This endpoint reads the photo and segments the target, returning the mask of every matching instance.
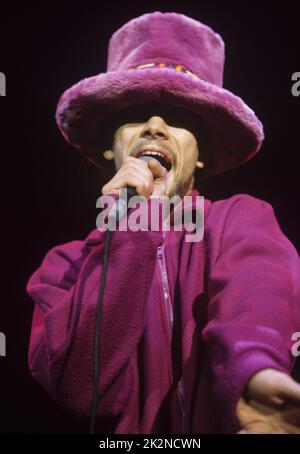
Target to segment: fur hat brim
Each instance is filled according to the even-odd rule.
[[[112,115],[129,106],[154,102],[163,103],[190,110],[199,115],[206,125],[210,134],[211,167],[203,171],[206,177],[232,169],[253,157],[258,151],[264,139],[263,125],[253,111],[244,103],[242,99],[225,89],[198,78],[166,68],[155,69],[148,68],[119,71],[112,71],[84,79],[63,93],[58,104],[56,114],[56,120],[60,130],[67,141],[81,152],[94,164],[101,167],[103,163],[103,141],[110,119]]]

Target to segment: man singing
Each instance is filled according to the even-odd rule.
[[[204,236],[201,241],[187,242],[185,229],[153,230],[117,230],[111,234],[100,334],[100,369],[96,426],[97,433],[300,433],[300,385],[289,376],[293,364],[292,335],[300,329],[300,261],[296,250],[280,229],[270,204],[249,195],[241,194],[216,202],[204,199]],[[192,209],[196,207],[200,180],[236,167],[248,160],[259,151],[264,137],[262,125],[254,113],[240,98],[223,88],[224,44],[221,37],[206,25],[180,14],[155,12],[133,19],[115,32],[110,41],[107,72],[82,80],[64,93],[59,102],[56,115],[58,125],[66,140],[79,150],[107,176],[101,194],[117,197],[123,188],[132,187],[148,202],[157,197],[190,196]],[[104,250],[105,232],[96,228],[82,241],[74,241],[51,249],[28,282],[27,289],[35,304],[28,362],[33,375],[58,403],[84,421],[90,417],[93,388],[93,346],[97,303]]]

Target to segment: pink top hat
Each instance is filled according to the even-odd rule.
[[[112,115],[127,107],[135,105],[156,102],[190,110],[197,114],[206,125],[210,134],[210,147],[212,167],[208,175],[217,174],[236,167],[249,159],[258,152],[264,138],[263,127],[253,111],[237,96],[222,87],[224,60],[224,42],[220,36],[207,26],[182,14],[154,12],[131,20],[113,34],[109,43],[107,72],[84,79],[64,92],[58,103],[56,114],[57,123],[63,135],[68,142],[83,153],[91,162],[100,167],[103,163],[101,139],[105,133],[107,122]]]

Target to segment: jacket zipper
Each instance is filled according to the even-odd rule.
[[[157,254],[161,276],[164,296],[164,301],[167,313],[170,330],[170,337],[171,339],[174,318],[173,314],[173,310],[171,301],[169,288],[167,271],[165,255],[164,249],[164,245],[158,247]],[[176,389],[181,413],[182,417],[182,427],[183,433],[187,433],[186,418],[186,409],[184,393],[183,382],[182,376],[179,381]]]

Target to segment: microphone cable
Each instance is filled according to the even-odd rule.
[[[103,302],[106,279],[107,271],[109,246],[113,231],[112,227],[121,221],[128,209],[128,202],[132,196],[137,195],[136,189],[132,187],[127,187],[127,200],[121,198],[117,199],[116,203],[111,211],[108,215],[108,219],[107,228],[105,233],[104,248],[102,259],[102,267],[96,312],[93,347],[93,388],[91,409],[90,418],[90,426],[89,433],[94,435],[99,396],[99,386],[100,364],[99,360],[100,346],[100,340]]]
[[[108,228],[105,233],[105,237],[104,250],[102,260],[102,268],[98,298],[95,323],[94,338],[93,349],[94,347],[93,360],[93,392],[91,409],[90,424],[90,428],[89,433],[94,434],[95,429],[95,425],[98,403],[99,395],[98,397],[99,375],[99,352],[100,330],[100,326],[102,318],[102,312],[103,300],[105,285],[107,271],[108,255],[109,248],[112,231]]]
[[[110,228],[119,223],[126,213],[128,209],[128,202],[130,198],[137,195],[136,189],[132,187],[127,187],[127,200],[122,198],[117,199],[116,203],[111,211],[108,215],[108,219],[107,228],[105,233],[104,248],[102,259],[102,267],[96,312],[93,347],[93,384],[92,399],[90,417],[90,423],[89,434],[95,434],[95,426],[99,397],[99,386],[100,364],[99,360],[100,346],[100,341],[102,314],[103,300],[106,280],[108,260],[108,255],[110,242],[113,230]],[[145,161],[154,160],[160,164],[158,160],[152,157],[146,156],[139,158]]]

